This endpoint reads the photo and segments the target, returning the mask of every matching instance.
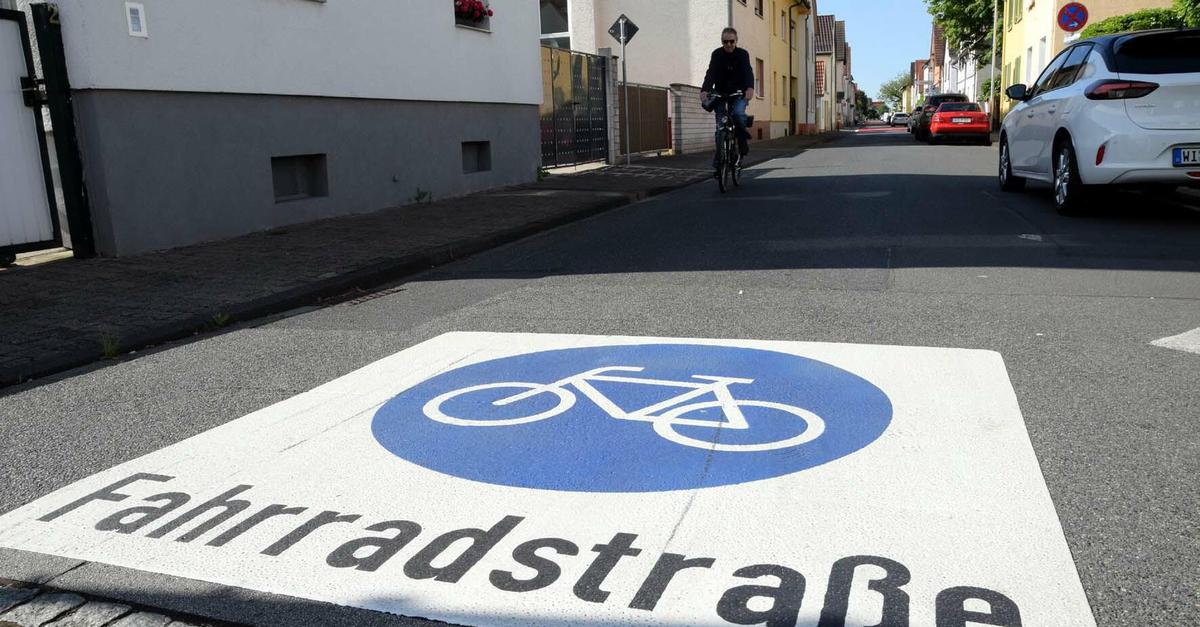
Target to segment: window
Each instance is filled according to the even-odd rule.
[[[754,11],[757,16],[762,17],[764,16],[763,0],[755,0],[755,4]],[[747,0],[740,0],[745,6]]]
[[[773,73],[773,89],[777,92],[773,94],[772,102],[778,104],[778,94],[779,78],[777,73]]]
[[[1080,45],[1071,50],[1064,63],[1050,83],[1047,89],[1053,90],[1069,86],[1074,83],[1079,72],[1092,48],[1092,45]]]
[[[540,0],[541,40],[542,45],[566,49],[570,49],[569,16],[568,0]]]
[[[938,110],[942,112],[953,112],[957,111],[962,112],[980,112],[981,110],[978,104],[974,103],[952,102],[947,102],[947,103],[940,105]]]
[[[1026,51],[1025,64],[1025,73],[1023,82],[1027,85],[1032,85],[1033,47],[1028,47]]]
[[[1200,36],[1183,31],[1131,37],[1120,42],[1116,50],[1116,63],[1119,72],[1134,74],[1164,74],[1200,72]]]
[[[1037,80],[1030,93],[1032,97],[1036,96],[1049,90],[1049,86],[1053,77],[1063,65],[1067,57],[1067,50],[1055,57],[1050,64],[1042,71]]]
[[[316,197],[323,197],[328,195],[326,160],[326,154],[303,155],[272,157],[271,162],[275,202],[279,203]]]
[[[1028,79],[1022,80],[1022,58],[1018,56],[1014,61],[1012,79],[1011,84],[1019,84],[1023,83],[1028,85]]]
[[[779,35],[781,39],[787,40],[788,36],[788,31],[787,26],[788,22],[786,12],[780,12],[779,31]]]
[[[1024,3],[1028,0],[1011,0],[1014,6],[1013,8],[1014,18],[1014,23],[1018,23],[1022,20],[1024,9]]]
[[[492,167],[490,149],[490,142],[484,141],[462,142],[462,154],[463,170],[464,174],[490,171]]]
[[[760,99],[764,98],[763,87],[764,64],[761,59],[756,59],[755,84],[756,98]]]
[[[1045,67],[1046,63],[1047,47],[1047,41],[1046,37],[1042,37],[1039,41],[1038,48],[1038,67]]]

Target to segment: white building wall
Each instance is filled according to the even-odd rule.
[[[74,89],[112,89],[320,96],[403,100],[539,104],[541,100],[538,5],[528,0],[492,0],[491,33],[455,27],[451,3],[426,0],[365,0],[317,2],[306,0],[138,0],[144,5],[148,38],[128,36],[124,0],[59,0],[68,64]]]
[[[665,86],[675,83],[698,85],[703,78],[712,51],[720,46],[719,34],[727,22],[727,4],[722,0],[571,0],[568,6],[572,49],[594,54],[601,48],[611,48],[615,55],[620,55],[620,43],[607,32],[609,28],[623,13],[638,26],[639,31],[627,47],[629,82]]]

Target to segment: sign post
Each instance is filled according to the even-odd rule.
[[[608,32],[621,43],[622,79],[623,94],[625,115],[620,119],[625,132],[626,146],[626,160],[628,166],[631,162],[631,125],[629,119],[630,115],[627,74],[626,44],[630,41],[637,32],[639,28],[623,13],[610,28]]]

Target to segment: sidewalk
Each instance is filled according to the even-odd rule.
[[[369,214],[336,218],[156,253],[117,259],[64,260],[0,271],[0,387],[40,377],[141,348],[312,303],[359,288],[375,286],[558,226],[710,178],[709,153],[638,160],[631,166],[610,166],[576,174],[551,176],[543,181],[425,204],[404,206]],[[837,135],[789,137],[753,143],[749,164],[796,153]]]

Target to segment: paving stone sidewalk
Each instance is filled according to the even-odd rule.
[[[229,623],[213,623],[197,619],[181,619],[128,605],[76,594],[0,580],[0,627],[206,627],[224,625]]]
[[[630,166],[610,166],[577,174],[551,176],[542,181],[425,204],[404,206],[368,214],[336,218],[167,251],[117,259],[64,260],[0,271],[0,387],[99,361],[118,354],[319,301],[351,290],[371,287],[638,200],[707,179],[709,154],[640,159]],[[794,153],[831,138],[827,136],[796,136],[754,143],[749,164]]]

